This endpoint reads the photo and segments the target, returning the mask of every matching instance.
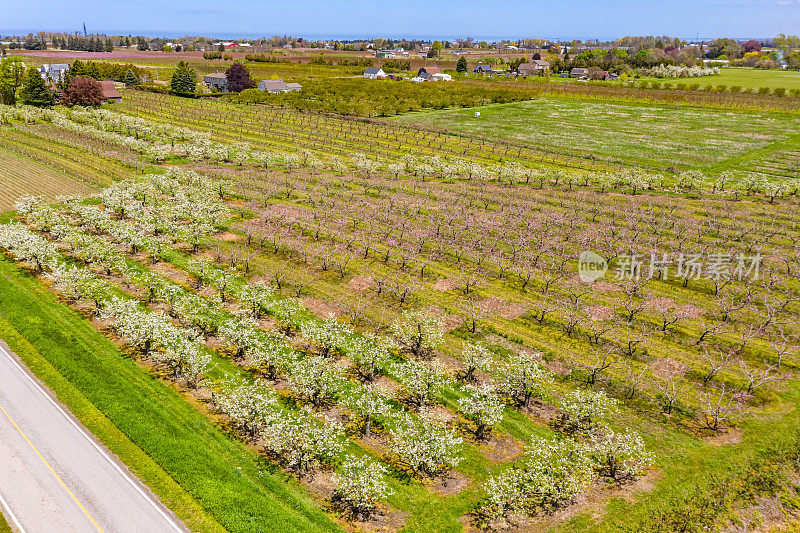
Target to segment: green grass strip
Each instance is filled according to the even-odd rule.
[[[78,313],[58,301],[37,279],[3,258],[0,262],[0,335],[27,365],[88,428],[138,476],[193,530],[242,532],[265,531],[336,531],[341,530],[295,482],[281,474],[272,474],[260,455],[220,429],[171,386],[160,381],[129,358]]]

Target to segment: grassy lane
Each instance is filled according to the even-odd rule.
[[[94,434],[127,464],[191,529],[199,531],[331,531],[339,529],[294,482],[282,475],[268,473],[259,455],[219,429],[173,388],[161,382],[126,356],[79,314],[59,302],[37,280],[5,259],[0,260],[0,336]]]

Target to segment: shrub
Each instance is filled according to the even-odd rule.
[[[759,87],[758,90],[758,94],[762,95],[766,95],[770,94],[771,90],[771,88],[769,87]]]
[[[786,95],[788,93],[787,92],[786,88],[775,88],[773,91],[774,95],[777,96],[782,97]]]

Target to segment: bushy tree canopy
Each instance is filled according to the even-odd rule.
[[[232,92],[238,92],[255,87],[255,84],[251,77],[248,69],[242,63],[235,62],[226,72],[228,90]]]
[[[22,84],[25,76],[25,67],[20,56],[10,56],[2,59],[0,63],[0,103],[13,106],[16,102],[16,95],[17,91]]]
[[[99,82],[91,78],[73,78],[64,93],[64,102],[72,105],[89,106],[93,106],[100,105],[103,100],[103,95],[101,86]]]

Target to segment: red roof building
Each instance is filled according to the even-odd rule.
[[[103,96],[103,100],[109,102],[115,102],[121,100],[122,96],[116,88],[113,80],[105,80],[100,82],[102,90]]]

